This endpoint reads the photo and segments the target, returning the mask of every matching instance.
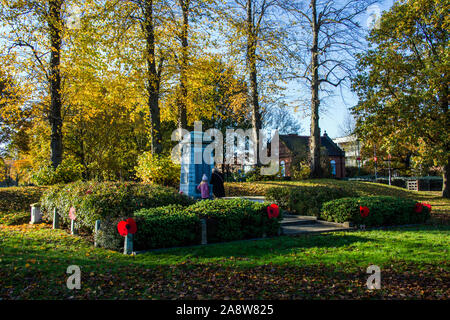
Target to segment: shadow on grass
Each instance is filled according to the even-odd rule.
[[[333,248],[337,248],[351,245],[355,243],[362,243],[375,240],[355,235],[345,235],[328,234],[324,235],[305,235],[294,237],[284,236],[266,239],[246,240],[221,243],[213,243],[205,246],[183,247],[159,249],[143,253],[142,256],[151,255],[155,256],[168,254],[174,256],[193,256],[202,259],[238,257],[253,258],[261,258],[268,256],[278,255],[280,256],[287,255],[298,249],[306,249],[315,248],[320,249]]]
[[[305,251],[312,252],[316,251],[320,254],[331,253],[337,257],[343,252],[350,252],[354,250],[371,254],[380,248],[388,251],[394,248],[405,249],[413,249],[418,246],[423,249],[427,248],[431,251],[437,248],[437,244],[430,240],[425,239],[427,235],[432,236],[433,233],[450,231],[449,226],[434,226],[418,225],[420,226],[398,227],[362,232],[346,233],[342,232],[318,235],[304,235],[296,237],[285,236],[261,240],[247,240],[212,244],[204,246],[159,249],[138,255],[139,259],[171,257],[177,259],[181,258],[209,259],[213,260],[227,259],[231,257],[240,258],[262,260],[267,257],[271,259],[284,256],[288,260],[290,255]],[[414,239],[413,233],[423,232],[425,238]],[[408,236],[411,232],[413,239]]]

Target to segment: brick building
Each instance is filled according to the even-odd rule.
[[[301,136],[294,134],[290,134],[288,135],[279,135],[280,141],[279,151],[280,165],[285,176],[290,176],[289,169],[295,155],[302,154],[308,155],[309,145],[309,136]],[[345,178],[345,153],[325,132],[321,139],[321,147],[325,148],[331,164],[332,174],[337,178]]]

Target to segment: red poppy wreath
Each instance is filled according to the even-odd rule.
[[[128,234],[132,234],[136,233],[137,229],[136,223],[133,218],[129,218],[125,221],[120,221],[117,226],[118,231],[121,236],[127,236]]]
[[[269,219],[276,218],[279,216],[279,207],[275,204],[271,204],[271,205],[267,207],[267,211]]]
[[[370,211],[368,207],[366,206],[360,206],[360,215],[364,218],[368,216]]]

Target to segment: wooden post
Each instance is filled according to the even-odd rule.
[[[127,234],[129,235],[125,236],[124,249],[124,254],[131,255],[133,251],[133,234]]]
[[[42,215],[40,210],[40,206],[39,203],[34,203],[36,204],[31,204],[31,217],[30,224],[33,224],[40,223],[42,219]]]
[[[94,238],[94,247],[98,247],[98,242],[97,244],[96,238],[97,234],[100,229],[100,220],[96,220],[95,225],[95,229],[94,233],[95,231]]]
[[[53,219],[53,229],[58,229],[59,227],[59,216],[57,208],[54,208]]]
[[[201,230],[202,234],[201,243],[202,245],[206,245],[207,243],[207,226],[206,219],[201,219]]]
[[[75,220],[71,220],[71,233],[72,235],[76,235],[77,233],[75,226]]]

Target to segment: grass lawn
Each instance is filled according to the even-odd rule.
[[[47,224],[35,225],[0,225],[0,299],[211,299],[326,299],[361,298],[406,299],[411,298],[450,299],[449,260],[450,226],[437,219],[427,225],[365,231],[343,232],[320,235],[296,237],[283,237],[254,241],[242,241],[186,248],[160,250],[134,256],[125,256],[119,253],[94,247],[86,238],[70,236],[66,230],[53,230]],[[449,202],[436,194],[411,192],[401,189],[406,195],[431,203],[440,216],[448,216]],[[368,291],[365,284],[367,279],[366,268],[373,264],[381,267],[381,290]],[[81,290],[70,290],[66,288],[67,268],[71,265],[81,266]],[[381,186],[390,189],[392,193],[397,192],[396,188]]]

